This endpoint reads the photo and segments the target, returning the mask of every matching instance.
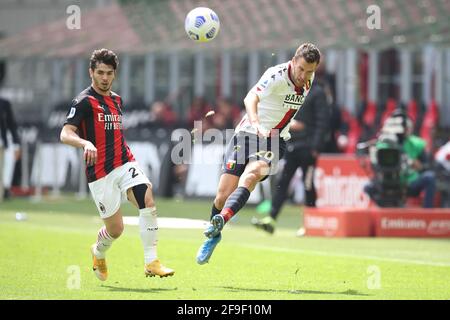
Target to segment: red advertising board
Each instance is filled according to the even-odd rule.
[[[367,237],[372,236],[372,218],[366,209],[344,208],[337,208],[333,207],[325,208],[315,208],[305,207],[303,211],[305,234],[307,236],[341,237]]]
[[[367,237],[371,236],[384,237],[437,237],[446,238],[450,237],[450,209],[437,208],[433,209],[424,209],[419,207],[411,208],[379,208],[373,205],[369,198],[363,191],[364,186],[369,180],[368,172],[362,166],[362,161],[351,155],[323,155],[319,158],[315,178],[317,193],[316,208],[304,207],[303,214],[305,235],[310,236],[337,237]]]
[[[378,237],[450,237],[450,209],[442,209],[438,208],[434,209],[410,208],[391,208],[375,209],[370,210],[373,219],[375,234]]]
[[[330,155],[324,154],[319,157],[317,167],[315,171],[315,184],[317,192],[317,199],[316,203],[317,207],[339,207],[368,208],[370,205],[370,200],[363,190],[364,186],[369,180],[367,173],[361,165],[357,157],[353,155]]]
[[[338,208],[334,207],[322,208],[311,208],[305,207],[303,213],[303,223],[305,230],[305,235],[310,236],[333,237],[368,237],[372,236],[381,237],[425,237],[450,238],[450,209],[446,209],[438,208],[434,209],[412,208],[371,208],[367,209],[355,208]]]

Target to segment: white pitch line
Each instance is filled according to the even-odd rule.
[[[158,224],[158,228],[187,229],[204,229],[209,223],[208,221],[196,219],[177,218],[163,217],[157,217]],[[123,223],[127,225],[135,225],[135,226],[139,225],[139,217],[135,216],[123,216]]]
[[[335,253],[331,253],[322,251],[308,250],[298,249],[280,248],[268,246],[254,245],[249,245],[241,244],[242,247],[257,249],[261,249],[279,252],[300,253],[304,254],[308,254],[322,256],[331,256],[348,258],[376,260],[381,261],[402,263],[407,264],[426,265],[431,266],[446,267],[450,267],[450,263],[440,262],[429,262],[418,260],[404,259],[392,258],[388,258],[376,256],[360,255],[347,254]]]
[[[315,250],[294,249],[255,245],[247,245],[239,243],[240,246],[248,248],[268,250],[278,252],[284,252],[315,255],[322,256],[330,256],[359,259],[365,259],[399,263],[421,265],[444,267],[450,267],[450,263],[440,262],[429,262],[418,260],[391,258],[380,257],[378,256],[359,255],[336,253],[332,253]],[[38,229],[44,229],[58,231],[80,233],[91,233],[92,231],[70,227],[34,225],[27,224],[27,228]],[[198,220],[187,228],[194,228],[196,229],[207,223],[207,221]],[[167,221],[173,228],[173,221],[178,221],[177,226],[180,221],[185,222],[184,219],[176,220],[168,219]],[[186,228],[186,225],[182,223],[183,228]],[[131,218],[132,224],[135,222]],[[159,222],[162,218],[158,218]],[[185,241],[189,241],[187,238]],[[191,241],[197,241],[196,239]]]

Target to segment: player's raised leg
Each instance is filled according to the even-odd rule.
[[[219,215],[227,199],[231,193],[235,190],[237,186],[239,181],[239,177],[231,174],[223,173],[220,178],[218,189],[212,208],[211,213],[211,220],[217,215]],[[221,233],[219,232],[207,238],[199,249],[197,255],[197,263],[204,264],[208,262],[214,250],[217,245],[221,240]],[[211,224],[205,230],[204,234],[207,235],[214,231],[215,227]]]
[[[208,234],[205,233],[206,236],[213,236],[221,231],[226,223],[246,204],[249,198],[250,194],[254,189],[257,183],[268,175],[270,168],[269,163],[262,161],[254,161],[249,163],[239,180],[238,186],[234,192],[228,197],[220,214],[213,217],[211,222],[213,226]]]
[[[97,242],[91,246],[91,250],[93,261],[93,270],[98,279],[102,281],[106,280],[108,276],[106,260],[105,253],[111,246],[114,240],[120,237],[124,229],[123,225],[122,216],[119,210],[110,217],[103,219],[105,225],[99,229],[97,237]]]
[[[157,234],[158,229],[157,220],[157,212],[153,198],[152,189],[150,184],[139,184],[132,187],[127,190],[127,196],[130,202],[132,202],[139,210],[139,220],[140,234],[144,252],[144,264],[145,262],[144,272],[146,276],[153,276],[157,275],[161,277],[171,276],[174,274],[174,270],[163,266],[157,256],[157,243],[158,239]]]
[[[210,220],[212,220],[216,215],[220,214],[227,200],[231,194],[235,191],[238,186],[239,180],[238,176],[226,173],[223,173],[220,178],[218,188],[211,212],[211,216]],[[209,234],[208,229],[211,229],[211,226],[205,230],[205,236],[206,234],[209,238]],[[213,237],[217,235],[217,233],[210,236]]]

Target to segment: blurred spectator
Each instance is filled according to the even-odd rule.
[[[166,152],[162,161],[160,176],[160,179],[158,195],[162,197],[166,197],[169,198],[175,196],[182,196],[187,177],[188,169],[188,165],[183,163],[181,164],[175,164],[171,157],[173,148],[176,143],[170,140],[170,148],[168,152]]]
[[[0,98],[0,202],[2,202],[5,196],[8,197],[9,193],[9,189],[5,189],[5,185],[7,186],[5,179],[5,174],[4,169],[7,167],[15,167],[12,165],[7,163],[8,159],[4,157],[6,148],[14,148],[14,156],[13,160],[16,161],[20,158],[20,150],[19,139],[16,122],[12,111],[10,101]],[[8,132],[10,132],[12,138],[13,146],[8,138]]]
[[[163,197],[172,197],[174,194],[174,190],[176,186],[180,185],[184,177],[180,171],[179,165],[175,165],[171,159],[171,149],[173,146],[170,140],[168,142],[170,146],[169,151],[165,153],[160,170],[160,180],[158,194]],[[150,107],[149,112],[149,123],[151,127],[157,128],[159,133],[163,129],[170,134],[171,130],[175,129],[180,124],[176,113],[172,109],[170,105],[162,101],[154,101]]]
[[[221,130],[229,128],[234,128],[238,123],[241,117],[241,112],[238,106],[231,103],[231,101],[225,98],[219,98],[216,103],[217,104],[214,116],[212,120],[214,127]]]
[[[436,163],[437,183],[437,188],[441,194],[441,206],[448,208],[450,207],[450,188],[449,190],[450,182],[450,140],[447,143],[440,147],[436,153],[434,158]]]
[[[435,160],[444,168],[448,171],[450,172],[450,141],[448,141],[448,142],[439,148],[435,155]]]
[[[170,106],[164,102],[160,101],[155,101],[151,106],[149,112],[149,121],[153,126],[158,127],[170,128],[175,126],[177,122],[177,116]]]
[[[325,153],[339,153],[342,151],[338,144],[338,139],[342,134],[341,130],[342,122],[341,112],[339,108],[335,102],[331,91],[331,87],[327,84],[324,85],[324,90],[326,97],[327,104],[328,104],[330,109],[329,112],[329,129],[324,140],[324,146],[322,152]]]
[[[205,115],[210,111],[214,109],[206,102],[206,100],[202,97],[195,97],[192,102],[187,114],[187,120],[189,129],[194,127],[194,121],[203,121],[204,130],[205,130],[210,127],[212,127],[212,124],[211,117],[208,117],[205,122],[204,119],[205,121]]]
[[[408,157],[409,165],[409,171],[406,177],[407,183],[407,196],[412,197],[418,197],[423,190],[425,193],[423,203],[423,208],[432,208],[436,189],[435,175],[433,171],[429,170],[429,156],[426,151],[427,145],[426,141],[413,134],[414,127],[412,121],[408,119],[407,124],[406,137],[403,143],[403,150]]]

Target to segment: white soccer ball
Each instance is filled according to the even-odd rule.
[[[185,30],[189,37],[193,40],[197,42],[208,42],[214,39],[217,35],[219,31],[220,27],[220,23],[218,15],[212,10],[208,8],[204,7],[197,7],[189,12],[186,17],[185,22]]]

